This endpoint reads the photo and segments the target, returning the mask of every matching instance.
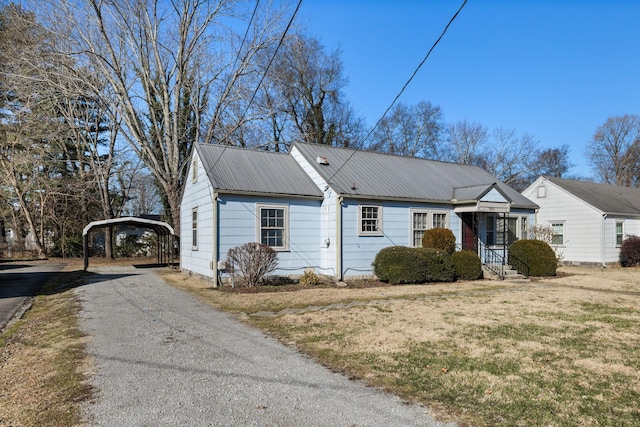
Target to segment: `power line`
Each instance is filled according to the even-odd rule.
[[[246,114],[267,74],[279,50],[282,45],[287,34],[295,18],[302,3],[302,0],[299,0],[296,8],[293,13],[291,18],[288,23],[268,64],[245,109],[243,113],[238,120],[236,126],[221,139],[223,141],[227,139],[241,124]],[[212,170],[221,159],[228,145],[224,143],[224,147],[218,158],[211,167]]]
[[[467,3],[467,0],[464,0],[461,5],[449,21],[437,39],[433,44],[423,59],[416,68],[410,77],[377,122],[362,141],[362,145],[363,145],[394,105],[417,74],[432,52],[439,43],[451,25]],[[329,179],[329,181],[348,163],[358,150],[356,149],[338,169],[333,173]]]

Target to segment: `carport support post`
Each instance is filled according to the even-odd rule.
[[[84,233],[83,236],[83,245],[84,265],[84,271],[87,271],[88,267],[88,259],[89,255],[88,246],[88,233]]]

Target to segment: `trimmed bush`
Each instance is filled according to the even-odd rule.
[[[416,248],[424,262],[426,263],[426,282],[450,282],[455,281],[455,268],[450,255],[446,252],[442,250],[430,248]]]
[[[412,284],[423,283],[433,281],[453,281],[455,277],[455,269],[448,254],[440,250],[421,248],[412,248],[401,246],[391,246],[383,249],[377,254],[373,263],[374,271],[379,280],[393,284],[399,284],[403,283]]]
[[[465,280],[477,280],[483,277],[481,260],[476,252],[469,250],[462,250],[452,254],[451,259],[455,268],[456,276],[457,278]]]
[[[230,274],[235,275],[236,271],[240,273],[246,287],[252,287],[262,285],[266,276],[277,268],[278,261],[277,254],[272,248],[267,245],[253,242],[241,246],[229,249],[227,256],[227,269]]]
[[[454,253],[455,249],[455,237],[452,231],[446,228],[432,228],[434,229],[425,230],[422,241],[422,248],[432,248],[442,250],[450,255]]]
[[[557,264],[557,258],[555,253],[549,244],[540,240],[530,240],[524,239],[514,242],[509,249],[509,264],[517,264],[514,258],[516,258],[527,263],[529,267],[528,276],[551,276],[556,274]]]
[[[620,259],[622,267],[630,267],[640,265],[640,237],[636,236],[629,236],[627,239],[623,240],[620,251]]]
[[[320,279],[318,275],[316,274],[314,270],[309,268],[304,270],[304,274],[300,277],[299,282],[300,286],[314,286],[319,284],[320,283]]]

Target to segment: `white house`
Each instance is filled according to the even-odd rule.
[[[633,235],[640,235],[640,189],[549,177],[540,177],[524,191],[523,195],[540,206],[536,216],[536,224],[550,226],[553,232],[552,245],[565,263],[606,265],[620,262],[620,247],[626,236]]]
[[[452,230],[460,247],[479,251],[504,250],[509,243],[525,235],[529,226],[533,224],[536,205],[516,191],[478,167],[320,145],[295,143],[287,154],[250,150],[210,144],[196,146],[193,152],[181,206],[181,267],[183,271],[208,277],[217,284],[221,259],[225,260],[229,249],[250,242],[266,243],[278,251],[279,264],[276,274],[299,275],[307,268],[338,278],[373,275],[371,262],[382,248],[393,245],[420,246],[424,230],[435,227],[445,227]]]

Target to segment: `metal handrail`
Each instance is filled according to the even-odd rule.
[[[525,276],[529,277],[530,268],[527,255],[519,257],[510,252],[509,254],[508,261],[509,265],[519,272]]]
[[[478,245],[479,255],[481,259],[483,265],[484,265],[501,279],[504,279],[505,275],[504,270],[505,260],[503,255],[485,245],[482,241],[478,240]]]

